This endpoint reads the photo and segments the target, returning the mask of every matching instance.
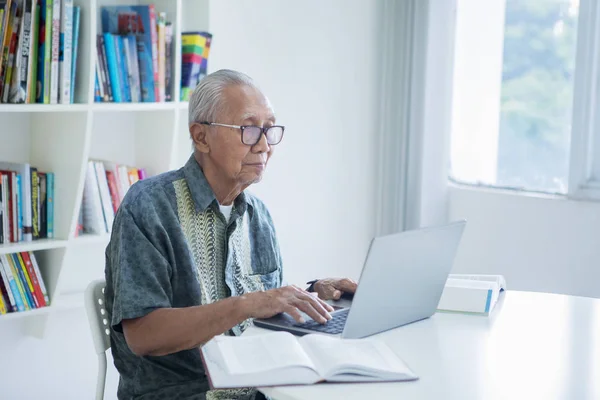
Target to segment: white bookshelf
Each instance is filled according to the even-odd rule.
[[[21,104],[0,104],[0,161],[27,162],[41,171],[55,172],[54,220],[55,238],[0,245],[0,253],[34,251],[50,297],[50,306],[34,310],[0,315],[0,326],[8,321],[26,318],[32,335],[43,335],[47,317],[60,310],[83,306],[83,292],[90,280],[104,278],[104,252],[110,238],[109,234],[75,236],[88,159],[98,159],[145,168],[149,177],[182,166],[191,153],[190,142],[187,132],[187,102],[179,102],[181,74],[181,31],[209,31],[208,0],[74,0],[75,5],[81,7],[81,19],[74,104],[67,105]],[[174,25],[174,86],[173,101],[165,103],[94,103],[94,64],[96,34],[101,33],[100,8],[106,5],[127,5],[131,4],[154,4],[157,11],[167,11],[167,19]]]

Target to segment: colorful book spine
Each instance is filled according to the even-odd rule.
[[[19,42],[16,55],[18,61],[15,65],[16,70],[12,72],[17,74],[13,78],[13,83],[11,87],[11,94],[9,100],[12,103],[26,103],[28,96],[28,79],[30,72],[29,68],[30,64],[31,50],[31,44],[33,32],[34,12],[35,8],[33,4],[33,0],[24,0],[24,9],[19,38]]]
[[[166,59],[165,82],[165,101],[172,101],[173,97],[173,31],[173,26],[171,23],[167,22],[165,29],[165,43]]]
[[[197,84],[199,76],[201,63],[201,51],[197,51],[196,54],[189,53],[189,49],[182,49],[182,61],[181,92],[180,96],[182,101],[188,101],[192,91]],[[182,38],[182,43],[185,43],[188,38],[185,34]],[[187,53],[183,51],[188,51]]]
[[[0,257],[1,263],[7,277],[11,291],[14,297],[16,308],[17,306],[17,311],[25,311],[26,307],[25,302],[14,275],[13,270],[7,256],[3,254]]]
[[[40,238],[47,238],[47,225],[48,227],[47,218],[47,176],[45,172],[38,172],[39,192],[39,205],[40,203],[39,212],[39,224]]]
[[[17,188],[16,192],[17,208],[17,215],[18,237],[18,242],[23,241],[23,222],[22,203],[23,203],[21,198],[22,194],[22,182],[20,174],[16,174],[16,178]]]
[[[144,37],[141,35],[137,35],[136,38],[137,50],[140,78],[140,85],[142,100],[144,102],[156,102],[154,81],[153,77],[151,51],[145,47]]]
[[[61,0],[53,0],[52,23],[51,58],[50,91],[50,104],[57,104],[59,99],[59,58],[60,40],[61,18]]]
[[[166,12],[159,12],[157,20],[157,38],[158,60],[158,74],[159,102],[166,102],[166,89],[165,85],[166,73],[166,40],[165,36],[166,24]]]
[[[97,178],[98,184],[105,224],[106,232],[111,232],[115,214],[112,206],[110,192],[107,179],[106,172],[105,168],[103,163],[99,161],[94,161],[94,170]]]
[[[37,84],[38,53],[39,47],[39,28],[40,8],[40,4],[35,4],[33,9],[32,32],[32,36],[30,40],[31,44],[27,82],[27,103],[35,103],[39,95],[39,88]]]
[[[17,242],[19,241],[18,212],[17,193],[18,190],[17,185],[17,175],[15,171],[10,171],[9,174],[10,201],[10,205],[11,231],[11,237],[12,241]]]
[[[31,169],[30,164],[24,163],[19,163],[1,162],[0,160],[0,170],[4,170],[15,171],[20,176],[21,188],[19,194],[21,201],[22,226],[23,234],[23,241],[32,241],[32,212],[33,206],[32,206],[31,183]],[[0,227],[2,226],[2,222],[0,222]]]
[[[152,54],[154,78],[155,96],[156,101],[160,101],[159,83],[158,68],[158,48],[157,25],[156,13],[154,5],[148,5],[149,18],[150,22],[149,27],[152,43]]]
[[[47,211],[46,209],[47,217],[47,238],[54,238],[54,206],[55,176],[53,172],[46,172],[47,188]]]
[[[59,0],[46,0],[46,19],[44,29],[44,50],[40,49],[40,56],[43,56],[43,75],[41,78],[41,82],[43,82],[43,104],[50,104],[51,98],[51,91],[52,87],[51,83],[52,75],[53,45],[53,23],[54,1],[61,1]]]
[[[98,77],[100,90],[102,97],[102,101],[109,102],[113,101],[112,92],[108,75],[108,70],[106,54],[105,41],[103,35],[97,35],[97,60],[99,72]]]
[[[73,25],[73,0],[62,0],[61,11],[61,19],[59,45],[59,102],[62,104],[66,104],[70,103],[71,95],[71,80]]]
[[[10,290],[10,286],[9,288],[7,284],[6,285],[1,275],[0,276],[0,297],[1,297],[5,307],[5,313],[13,312],[14,311],[13,306],[10,302],[9,298]]]
[[[23,283],[24,289],[28,297],[30,304],[31,308],[40,308],[40,305],[36,296],[35,293],[33,284],[26,269],[25,265],[19,253],[12,253],[11,255],[13,259],[14,264],[20,275]]]
[[[206,32],[184,32],[182,35],[182,65],[181,90],[180,99],[187,102],[191,93],[198,83],[206,74],[207,63],[212,35]]]
[[[112,170],[106,170],[106,176],[109,188],[110,195],[114,213],[116,214],[118,209],[120,205],[120,201],[118,192],[117,187],[116,179]]]
[[[7,243],[17,241],[16,232],[16,219],[15,206],[14,189],[13,184],[15,183],[13,179],[15,176],[12,171],[1,170],[3,182],[3,202],[5,217],[4,222],[5,224]]]
[[[140,80],[139,65],[137,53],[137,40],[134,34],[129,34],[123,37],[126,53],[128,70],[130,73],[130,84],[131,98],[133,102],[141,102],[142,98]]]
[[[115,42],[116,48],[116,55],[117,57],[116,62],[118,73],[120,73],[121,92],[121,96],[124,102],[131,102],[131,92],[129,80],[129,72],[127,66],[127,59],[125,51],[125,47],[124,43],[123,36],[119,35],[114,35],[113,38]]]
[[[16,76],[15,66],[19,67],[17,61],[20,58],[16,57],[19,38],[19,33],[20,23],[22,19],[21,16],[21,7],[18,7],[13,23],[13,27],[11,35],[6,68],[6,73],[4,79],[4,84],[2,96],[2,100],[4,103],[8,103],[10,98],[11,90],[15,74]]]
[[[94,97],[94,102],[102,102],[104,98],[104,89],[102,85],[100,85],[99,80],[99,76],[101,75],[98,58],[96,55],[95,60],[95,76]]]
[[[10,285],[9,276],[6,272],[5,268],[0,257],[0,276],[2,279],[5,291],[6,291],[9,303],[11,307],[10,311],[14,312],[19,311],[15,298],[13,291]]]
[[[47,305],[43,295],[39,281],[41,280],[41,277],[38,277],[36,273],[32,263],[28,252],[23,252],[18,254],[18,255],[31,282],[33,292],[39,306],[37,307],[43,307]]]
[[[71,77],[70,96],[70,103],[74,103],[75,87],[77,67],[77,61],[79,42],[80,15],[81,11],[81,7],[73,7],[73,25],[72,36],[73,40],[72,51]]]
[[[201,35],[206,38],[206,42],[203,53],[202,58],[201,68],[200,79],[201,79],[206,76],[208,72],[207,65],[209,57],[211,46],[212,38],[212,34],[211,34],[207,32],[200,32]]]
[[[17,289],[23,301],[24,307],[25,305],[25,310],[29,310],[34,308],[32,301],[29,296],[25,286],[23,283],[24,282],[18,269],[14,262],[14,260],[11,254],[7,254],[6,258],[16,283]]]
[[[101,35],[99,35],[102,46],[101,47],[102,62],[101,65],[103,72],[105,84],[105,95],[108,96],[108,101],[112,102],[114,99],[113,93],[108,71],[108,64],[106,50],[106,45],[104,37]]]
[[[2,196],[3,218],[3,223],[4,243],[9,243],[13,241],[12,236],[12,228],[11,224],[12,220],[11,215],[12,215],[11,211],[9,181],[9,176],[6,171],[2,171]]]
[[[37,85],[39,89],[36,96],[36,103],[44,103],[44,74],[45,60],[46,38],[46,20],[48,13],[47,4],[48,0],[40,0],[38,35],[37,69]]]
[[[2,40],[4,36],[5,24],[4,20],[5,14],[5,12],[6,0],[0,0],[0,40]],[[1,62],[1,50],[0,48],[0,64]],[[1,47],[1,43],[0,41],[0,45]]]
[[[104,40],[108,70],[108,74],[114,102],[123,102],[120,78],[119,67],[117,55],[118,53],[115,35],[108,33],[103,34]]]
[[[28,254],[32,264],[34,268],[34,270],[37,275],[38,280],[46,305],[50,305],[50,302],[48,292],[45,285],[37,260],[33,252],[29,252]]]
[[[25,103],[27,92],[27,70],[29,57],[32,14],[32,0],[24,0],[20,3],[21,13],[21,17],[20,28],[17,30],[18,34],[14,55],[12,73],[10,84],[10,88],[7,102],[14,103]]]
[[[4,177],[0,176],[0,243],[6,243],[5,232],[5,213],[6,201],[5,194]]]
[[[7,312],[7,310],[6,305],[4,301],[5,297],[4,292],[3,290],[0,290],[0,315],[6,314]]]
[[[132,185],[139,181],[139,174],[137,168],[131,167],[129,168],[128,169],[128,174],[129,184]]]
[[[18,9],[17,2],[13,1],[10,5],[10,12],[5,17],[5,24],[6,24],[4,37],[4,41],[2,44],[2,54],[0,66],[0,99],[4,100],[4,91],[6,78],[11,65],[9,62],[10,54],[10,49],[14,34],[15,31],[18,26],[18,20],[17,13]],[[9,5],[7,2],[7,11]]]
[[[38,172],[36,168],[31,168],[31,181],[32,215],[33,239],[39,239],[40,235],[39,224],[39,217],[40,219],[39,210],[39,181]]]

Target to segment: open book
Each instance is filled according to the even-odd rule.
[[[358,382],[414,380],[418,378],[400,358],[383,342],[366,339],[344,339],[316,334],[309,334],[298,338],[285,330],[258,335],[237,337],[227,336],[217,336],[205,344],[200,350],[210,384],[213,389],[308,384],[326,381],[331,382]]]
[[[438,311],[449,311],[489,315],[492,311],[498,300],[501,291],[506,290],[506,283],[505,278],[501,275],[479,275],[457,274],[450,274],[445,285],[440,301],[437,308]]]

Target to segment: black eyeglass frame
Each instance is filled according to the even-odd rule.
[[[268,144],[271,146],[279,144],[282,140],[285,132],[285,126],[281,125],[274,125],[267,127],[261,127],[254,125],[242,125],[244,126],[225,124],[205,121],[197,122],[202,125],[213,126],[218,126],[231,128],[240,129],[241,133],[240,138],[241,142],[245,145],[253,146],[257,144],[260,140],[263,134],[264,134]],[[251,127],[260,129],[261,133],[258,137],[255,143],[250,144],[244,142],[243,138],[245,129]],[[281,136],[278,142],[274,143],[270,143],[267,135],[267,131],[272,128],[281,128]]]

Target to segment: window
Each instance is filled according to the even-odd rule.
[[[565,194],[569,193],[573,110],[577,52],[577,42],[580,5],[578,0],[458,0],[455,45],[450,178],[458,182],[524,190]]]

